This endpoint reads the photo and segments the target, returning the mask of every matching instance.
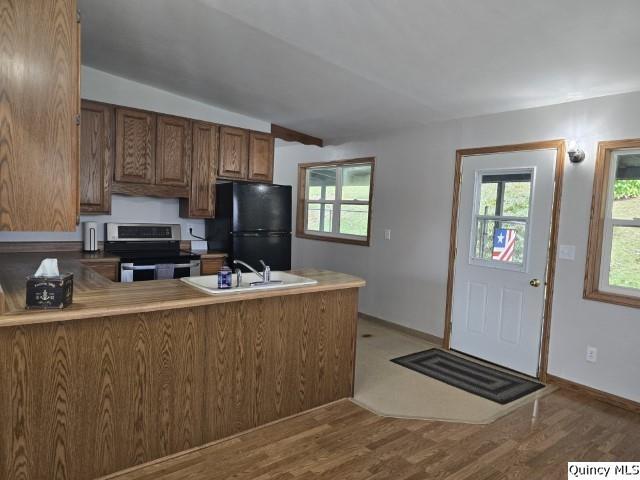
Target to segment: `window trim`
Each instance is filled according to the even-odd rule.
[[[608,268],[603,268],[604,261],[603,254],[607,254],[609,247],[604,243],[610,241],[610,235],[605,231],[605,227],[613,223],[608,218],[608,212],[611,205],[611,180],[613,173],[613,152],[621,150],[632,150],[640,148],[640,139],[623,140],[599,142],[594,176],[589,235],[587,250],[583,298],[598,301],[631,307],[640,308],[640,295],[627,294],[622,287],[614,287],[602,288],[601,277],[608,273]]]
[[[298,190],[296,224],[296,237],[301,238],[341,243],[364,246],[370,246],[371,234],[371,223],[373,207],[372,203],[373,199],[375,164],[375,157],[366,157],[344,160],[339,160],[328,162],[322,162],[304,163],[298,165]],[[332,201],[322,200],[310,200],[306,199],[307,193],[308,171],[313,168],[320,168],[341,167],[361,164],[366,164],[371,165],[371,181],[370,185],[369,198],[367,202],[350,200],[345,201],[339,200]],[[341,204],[364,205],[368,205],[368,216],[367,233],[366,238],[352,235],[329,232],[315,232],[311,233],[305,229],[306,224],[307,204],[319,204],[324,203],[333,205],[339,202]],[[336,193],[338,193],[339,184],[343,180],[337,178]]]

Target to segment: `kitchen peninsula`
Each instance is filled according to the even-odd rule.
[[[303,270],[295,273],[318,280],[318,284],[275,290],[209,295],[174,279],[124,284],[111,282],[81,262],[86,260],[81,252],[0,254],[0,297],[5,312],[0,317],[0,423],[6,426],[0,433],[0,478],[40,479],[55,474],[55,478],[74,479],[93,478],[199,446],[218,439],[352,395],[354,368],[358,290],[365,282],[349,275],[317,270]],[[70,308],[52,311],[25,310],[25,279],[45,256],[59,257],[61,270],[74,273],[74,300]]]

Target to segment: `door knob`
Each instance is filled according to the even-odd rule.
[[[541,283],[539,279],[535,278],[531,280],[530,280],[529,284],[533,287],[539,287]]]

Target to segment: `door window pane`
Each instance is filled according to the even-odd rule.
[[[476,223],[476,243],[474,247],[474,255],[476,259],[509,263],[522,265],[524,262],[524,255],[526,240],[527,226],[526,222],[504,221],[498,221],[491,219],[477,218]]]
[[[318,168],[309,170],[309,179],[308,200],[335,200],[336,180],[336,168]]]
[[[528,217],[529,211],[531,192],[531,182],[532,176],[530,172],[524,172],[520,173],[496,174],[483,174],[481,179],[477,215]]]
[[[498,183],[483,182],[479,185],[481,190],[480,192],[479,209],[477,213],[481,215],[495,215],[496,211]]]
[[[640,289],[640,227],[627,227],[613,226],[612,244],[609,273],[609,285],[617,287],[622,287]]]
[[[368,217],[369,205],[360,205],[342,204],[340,212],[340,233],[343,234],[363,236],[367,236]]]
[[[531,192],[531,176],[529,175],[528,181],[508,182],[504,183],[504,198],[502,215],[509,216],[528,217]]]
[[[355,166],[343,167],[342,170],[343,177],[342,184],[342,194],[341,199],[344,201],[364,201],[368,202],[370,197],[371,173],[371,165],[353,165]]]

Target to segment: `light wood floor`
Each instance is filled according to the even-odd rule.
[[[380,417],[346,400],[219,443],[201,450],[117,477],[118,480],[127,480],[300,479],[387,479],[391,480],[448,479],[498,480],[503,479],[566,479],[566,462],[570,460],[582,461],[640,461],[640,415],[632,413],[568,391],[561,390],[520,408],[488,425],[477,425]]]

